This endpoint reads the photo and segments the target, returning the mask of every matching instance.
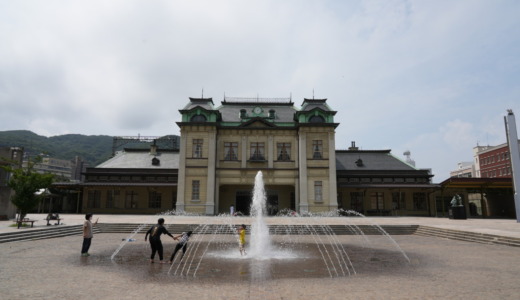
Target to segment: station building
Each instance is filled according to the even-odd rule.
[[[152,145],[150,149],[125,149],[116,153],[111,159],[94,168],[87,168],[84,182],[80,184],[58,184],[54,186],[69,189],[77,188],[82,194],[78,200],[82,211],[97,213],[157,213],[172,210],[208,215],[215,215],[229,212],[230,206],[234,206],[235,211],[245,215],[249,213],[255,177],[258,172],[262,172],[266,193],[267,213],[271,216],[283,211],[296,211],[300,213],[325,212],[338,209],[353,210],[369,215],[432,215],[434,198],[432,194],[440,187],[431,183],[432,173],[428,170],[421,170],[393,156],[389,150],[359,150],[352,142],[352,147],[344,150],[336,150],[335,130],[339,124],[334,119],[336,112],[327,103],[327,99],[304,99],[299,107],[290,98],[260,99],[226,97],[216,106],[212,98],[189,98],[189,102],[180,111],[182,118],[177,124],[180,129],[180,146],[178,150],[168,150]]]

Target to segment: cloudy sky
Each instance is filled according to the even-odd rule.
[[[435,182],[443,182],[460,161],[472,161],[472,148],[477,145],[495,145],[506,142],[503,117],[511,107],[520,121],[520,1],[453,0],[305,1],[242,1],[91,1],[16,1],[0,0],[0,131],[25,129],[47,136],[75,133],[89,135],[135,135],[158,136],[178,133],[179,110],[188,102],[188,97],[211,97],[218,106],[224,97],[291,97],[298,107],[306,97],[324,98],[337,113],[337,149],[346,149],[353,140],[362,149],[391,149],[395,156],[404,159],[403,152],[409,150],[418,168],[432,168]]]

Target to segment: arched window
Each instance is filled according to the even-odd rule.
[[[192,115],[191,122],[206,122],[206,117],[203,115],[194,115],[193,117]]]
[[[312,116],[309,120],[310,123],[324,123],[325,121],[323,117],[321,116]]]

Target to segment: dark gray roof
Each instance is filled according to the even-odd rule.
[[[155,156],[146,150],[142,151],[133,151],[129,152],[125,151],[118,151],[115,156],[97,166],[96,168],[134,168],[157,169],[179,169],[179,152],[158,152]],[[160,165],[153,165],[152,160],[154,157],[160,160]]]
[[[256,102],[252,103],[241,103],[233,104],[223,103],[221,106],[217,108],[220,112],[222,117],[222,122],[241,122],[242,120],[240,117],[240,110],[245,108],[247,116],[251,117],[256,116],[252,111],[255,107],[261,107],[263,111],[261,117],[267,117],[270,110],[275,110],[275,117],[274,122],[294,122],[294,114],[298,111],[293,105],[283,104],[284,105],[269,103]]]
[[[336,167],[338,171],[350,170],[351,171],[376,171],[381,170],[404,171],[408,171],[417,170],[417,169],[392,155],[389,150],[354,150],[350,151],[344,150],[336,151]],[[359,160],[363,161],[360,166],[355,162]]]
[[[326,103],[326,99],[304,99],[304,101],[302,104],[302,111],[310,111],[316,108],[319,108],[325,111],[332,111],[332,110]]]
[[[196,107],[201,107],[207,110],[212,110],[214,109],[214,105],[212,99],[213,98],[190,98],[190,102],[181,110],[189,110]]]

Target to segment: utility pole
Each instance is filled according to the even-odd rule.
[[[505,122],[506,126],[506,133],[508,141],[512,172],[514,193],[514,198],[516,214],[517,223],[520,223],[520,197],[519,193],[520,185],[520,153],[518,143],[518,138],[515,117],[513,113],[512,109],[508,109],[508,115],[504,117]]]

